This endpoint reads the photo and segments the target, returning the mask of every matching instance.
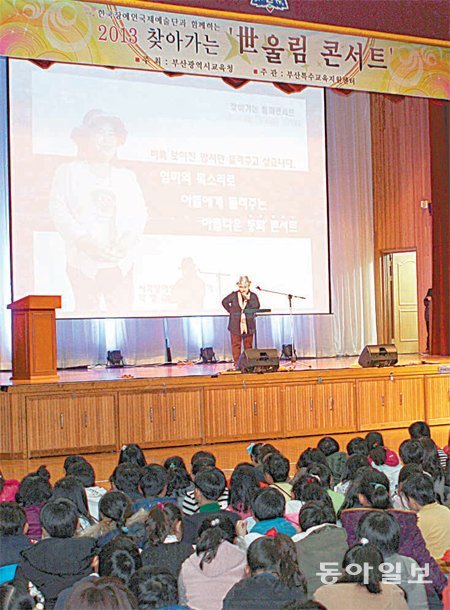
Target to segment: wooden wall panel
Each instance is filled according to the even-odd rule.
[[[376,267],[376,286],[377,320],[379,332],[379,342],[386,341],[383,314],[384,297],[382,292],[381,269],[381,260],[383,253],[404,250],[415,250],[417,254],[417,272],[419,327],[419,350],[425,350],[426,334],[423,312],[423,299],[432,281],[432,256],[431,217],[428,210],[420,208],[420,201],[426,199],[431,200],[430,149],[429,141],[428,100],[410,97],[400,98],[373,93],[371,97],[371,120],[375,257]]]

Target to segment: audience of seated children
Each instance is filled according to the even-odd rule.
[[[306,580],[308,597],[312,597],[317,588],[323,584],[321,580],[321,565],[326,561],[329,565],[334,564],[337,568],[341,566],[345,554],[348,548],[345,529],[336,525],[336,515],[332,506],[327,502],[317,501],[307,501],[302,507],[299,514],[299,524],[301,532],[293,537],[296,549],[299,567]]]
[[[401,586],[405,592],[410,610],[428,610],[428,605],[425,587],[420,581],[420,568],[415,560],[399,554],[400,538],[400,526],[394,517],[386,511],[370,511],[363,516],[359,522],[356,531],[356,536],[359,542],[368,541],[379,549],[383,556],[383,577]]]
[[[325,585],[317,589],[314,595],[314,599],[320,602],[329,610],[359,610],[366,608],[373,610],[409,610],[404,591],[398,585],[382,582],[382,574],[380,567],[383,562],[383,557],[380,550],[375,546],[365,541],[349,548],[344,557],[342,567],[344,572],[335,584]]]
[[[223,603],[223,610],[280,610],[287,602],[305,600],[306,587],[305,580],[296,561],[296,556],[293,541],[288,537],[280,534],[274,537],[260,537],[252,542],[247,551],[247,564],[246,568],[247,578],[243,578],[233,586],[226,596]]]
[[[174,504],[161,504],[153,507],[150,511],[145,523],[145,541],[142,553],[142,560],[144,565],[157,565],[169,570],[177,580],[183,563],[194,551],[194,547],[183,540],[184,527],[183,522],[183,515],[180,509]]]
[[[326,456],[328,465],[332,473],[333,481],[334,485],[337,485],[341,480],[344,467],[347,460],[347,453],[340,451],[339,443],[332,437],[327,436],[322,438],[318,443],[317,448]]]
[[[349,457],[339,451],[339,444],[333,437],[323,437],[316,448],[307,448],[298,457],[296,475],[288,482],[290,462],[271,443],[256,443],[247,448],[253,463],[238,463],[231,475],[228,489],[224,473],[217,468],[214,454],[199,450],[191,459],[192,479],[181,456],[172,456],[162,465],[147,463],[142,449],[136,444],[125,445],[111,479],[113,490],[108,492],[95,485],[95,471],[83,456],[69,456],[64,463],[66,476],[51,486],[49,472],[44,466],[23,478],[16,492],[16,502],[0,501],[0,598],[6,610],[27,610],[39,602],[45,610],[102,610],[166,608],[266,610],[312,608],[340,609],[344,608],[441,610],[450,556],[450,461],[439,452],[424,421],[410,425],[410,438],[399,445],[403,468],[395,453],[387,448],[379,431],[351,439],[347,446]],[[0,495],[6,482],[0,476]]]
[[[77,529],[78,519],[76,508],[70,500],[61,498],[47,503],[41,508],[40,515],[44,538],[22,552],[22,559],[17,569],[14,581],[16,585],[22,587],[25,592],[31,584],[44,596],[46,610],[53,608],[59,593],[72,585],[77,581],[91,573],[91,563],[94,557],[95,545],[95,540],[91,538],[74,538]]]
[[[235,532],[234,522],[229,518],[232,513],[223,511],[205,515],[199,529],[196,545],[196,552],[186,559],[181,568],[179,579],[179,600],[193,610],[221,610],[224,598],[233,585],[245,577],[246,555],[234,544]]]
[[[365,468],[360,471],[353,484],[355,497],[359,507],[345,509],[341,511],[340,518],[347,533],[347,540],[350,547],[356,542],[356,528],[361,518],[368,512],[373,509],[387,510],[398,522],[401,533],[399,553],[415,560],[421,568],[429,570],[429,584],[426,584],[428,599],[434,598],[434,589],[439,596],[446,583],[445,576],[440,570],[435,560],[427,549],[425,541],[417,524],[417,518],[414,512],[393,509],[389,493],[389,481],[383,473],[369,468]],[[347,499],[352,492],[350,488]],[[408,478],[403,486],[407,484]]]
[[[265,456],[263,463],[263,468],[265,479],[269,486],[276,489],[281,492],[284,497],[286,502],[291,499],[292,484],[289,481],[289,476],[290,464],[288,459],[279,453],[273,453]]]

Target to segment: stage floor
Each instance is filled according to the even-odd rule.
[[[58,383],[71,383],[109,381],[117,381],[123,379],[138,379],[171,378],[202,376],[209,377],[220,374],[241,375],[241,372],[230,370],[232,366],[231,362],[223,363],[198,364],[194,362],[181,362],[172,365],[162,364],[135,366],[127,366],[119,368],[107,368],[103,366],[84,367],[73,369],[58,369]],[[297,372],[315,370],[360,369],[358,362],[358,356],[350,357],[310,358],[299,359],[294,363],[287,361],[280,361],[280,371],[293,371]],[[419,354],[409,354],[407,355],[399,355],[399,363],[395,366],[405,366],[425,364],[450,364],[450,357],[426,356]],[[0,386],[11,386],[16,384],[11,379],[11,371],[2,371],[0,375]],[[20,385],[24,384],[23,380]]]

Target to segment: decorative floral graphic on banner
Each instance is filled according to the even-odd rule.
[[[166,12],[136,9],[66,0],[2,0],[0,10],[0,55],[14,57],[205,75],[379,92],[448,99],[450,90],[449,74],[450,50],[443,47],[321,32],[265,24],[251,23]],[[271,10],[282,9],[285,2],[278,0],[259,0],[259,5]]]

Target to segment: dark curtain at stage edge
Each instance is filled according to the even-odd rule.
[[[449,177],[450,157],[449,153],[450,131],[450,106],[449,102],[437,103],[430,101],[429,105],[431,168],[432,214],[433,212],[432,231],[433,248],[432,252],[433,266],[433,295],[431,353],[441,355],[450,355],[450,198]]]

